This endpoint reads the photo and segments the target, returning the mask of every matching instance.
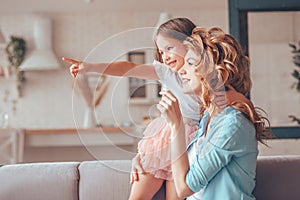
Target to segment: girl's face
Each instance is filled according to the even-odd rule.
[[[177,72],[181,69],[184,64],[184,57],[186,53],[186,49],[182,42],[176,39],[159,34],[156,39],[156,44],[163,61],[163,63],[167,65],[170,69],[176,72]]]
[[[199,58],[192,50],[188,50],[185,57],[185,61],[184,65],[179,72],[181,74],[183,82],[182,84],[183,88],[183,92],[186,93],[190,94],[193,93],[200,94],[201,92],[201,86],[202,86],[199,75],[201,74],[201,67],[197,66],[196,64],[199,59]]]

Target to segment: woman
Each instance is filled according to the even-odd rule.
[[[165,115],[172,129],[171,138],[172,138],[171,147],[172,169],[176,192],[180,198],[188,197],[188,199],[216,200],[237,199],[255,199],[252,193],[255,186],[255,179],[256,161],[258,153],[257,143],[258,141],[263,143],[262,138],[266,132],[264,120],[268,122],[267,118],[262,117],[249,101],[233,101],[224,108],[218,107],[215,101],[215,94],[221,91],[225,91],[230,87],[245,95],[250,92],[251,84],[249,72],[249,61],[247,57],[243,55],[242,49],[236,40],[230,35],[225,33],[219,28],[213,28],[207,31],[201,27],[195,28],[191,37],[186,43],[189,50],[185,57],[185,64],[179,72],[183,78],[183,88],[186,93],[194,93],[198,96],[202,106],[202,119],[199,126],[199,130],[195,138],[189,145],[187,151],[185,144],[184,128],[181,114],[176,97],[171,92],[162,92],[163,97],[158,105],[158,109]]]

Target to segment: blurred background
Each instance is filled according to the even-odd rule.
[[[159,87],[156,82],[140,82],[123,78],[106,77],[107,85],[105,92],[96,90],[97,84],[103,80],[94,75],[86,77],[82,80],[93,94],[98,91],[102,101],[92,110],[96,117],[96,122],[89,121],[85,123],[87,112],[87,95],[74,89],[75,83],[69,72],[69,66],[61,61],[62,56],[69,57],[80,60],[86,59],[95,62],[106,62],[135,59],[139,62],[151,63],[154,58],[152,47],[152,29],[159,21],[160,17],[186,17],[192,20],[195,24],[208,28],[217,26],[229,33],[229,16],[227,0],[188,0],[184,1],[176,0],[171,1],[163,0],[142,1],[134,0],[112,0],[108,1],[98,0],[0,0],[0,108],[0,125],[3,129],[22,130],[28,133],[32,130],[55,130],[76,129],[94,128],[97,124],[106,127],[139,127],[145,125],[151,117],[158,115],[155,105],[159,98],[157,94]],[[293,61],[293,48],[299,48],[298,44],[300,40],[300,12],[260,12],[248,14],[249,30],[249,54],[251,61],[251,74],[253,82],[251,97],[256,106],[263,108],[268,114],[272,126],[298,126],[289,115],[300,117],[300,95],[295,86],[298,82],[292,74],[296,67]],[[54,54],[54,63],[50,67],[45,60],[37,65],[35,69],[26,69],[20,74],[25,80],[21,80],[15,66],[8,59],[7,46],[12,43],[11,35],[26,42],[26,50],[23,63],[27,62],[36,49],[47,47]],[[79,158],[70,153],[66,153],[64,157],[59,157],[60,151],[49,148],[36,150],[27,145],[25,133],[25,151],[29,152],[25,157],[25,161],[80,159],[92,159],[85,154]],[[263,149],[264,154],[299,154],[299,145],[293,140],[279,144],[275,140],[273,149]],[[131,98],[134,84],[141,86],[144,91],[139,98]],[[128,53],[141,44],[142,48],[130,58]],[[54,152],[51,158],[46,158],[42,151]],[[121,38],[119,34],[128,36],[128,41]],[[132,30],[141,29],[146,30],[150,27],[149,31],[134,31],[130,34]],[[124,47],[132,44],[132,49]],[[289,45],[291,42],[295,47]],[[131,144],[136,145],[136,141]]]

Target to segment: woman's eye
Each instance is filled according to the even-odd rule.
[[[195,63],[190,59],[188,59],[187,58],[186,63],[191,66],[192,65]]]
[[[173,47],[168,47],[167,50],[169,51],[173,49]]]
[[[192,58],[188,58],[186,61],[187,64],[191,66],[195,66],[196,64],[196,60]]]

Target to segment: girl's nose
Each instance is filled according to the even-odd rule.
[[[164,53],[163,55],[163,59],[164,61],[168,61],[170,58],[169,54],[168,53]]]

